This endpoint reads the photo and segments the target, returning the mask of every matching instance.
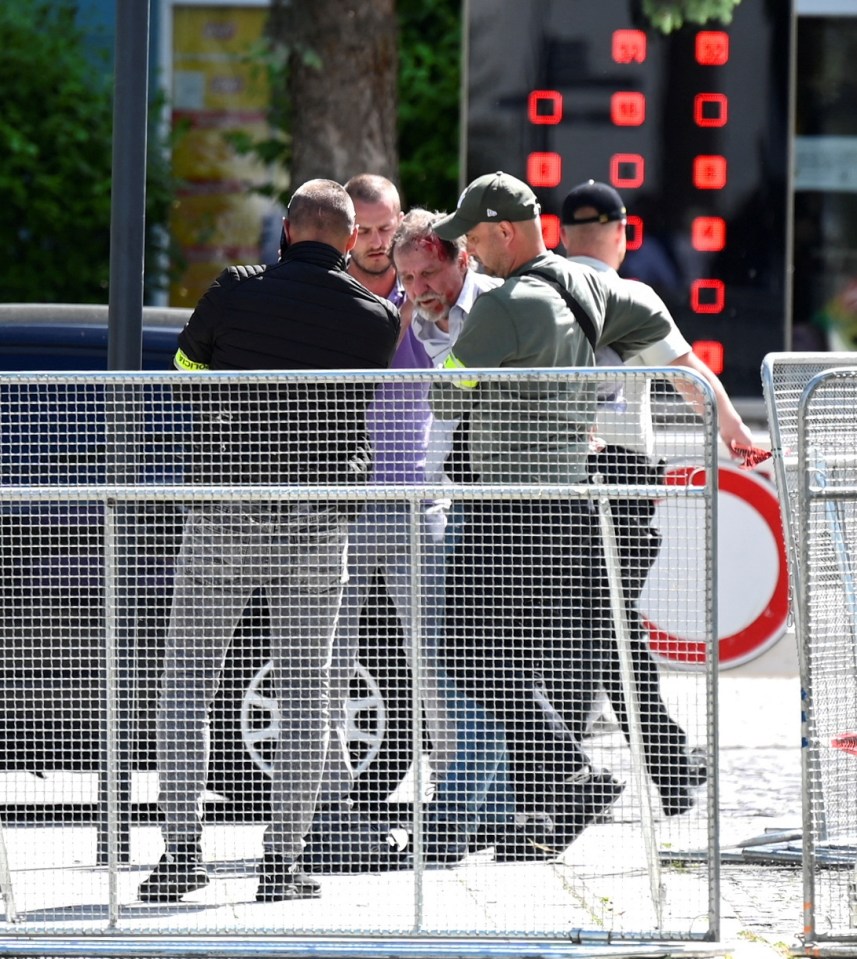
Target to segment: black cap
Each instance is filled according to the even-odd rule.
[[[576,186],[566,195],[561,212],[561,224],[568,225],[594,223],[604,223],[627,219],[627,212],[621,197],[615,189],[607,184],[590,180]],[[581,217],[577,215],[577,211],[585,208],[595,209],[596,213]]]

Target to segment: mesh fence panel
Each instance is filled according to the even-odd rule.
[[[717,935],[716,727],[714,621],[714,418],[710,395],[702,391],[700,418],[665,391],[654,422],[658,460],[589,450],[600,371],[480,373],[478,390],[444,373],[328,374],[11,374],[0,376],[0,556],[2,819],[17,917],[6,910],[7,931],[30,934],[118,932],[167,935],[262,933],[371,936],[582,937],[709,939]],[[424,480],[403,466],[402,449],[424,448],[430,478],[442,462],[453,478]],[[691,849],[700,857],[675,862],[670,851]],[[446,421],[429,426],[429,402]],[[661,370],[661,381],[698,380]],[[615,371],[617,381],[651,373]]]
[[[852,410],[857,399],[857,369],[823,372],[809,382],[801,405],[798,437],[800,558],[803,580],[800,603],[804,618],[803,643],[806,661],[807,771],[805,786],[809,830],[803,842],[812,876],[808,933],[810,940],[853,939],[857,936],[857,834],[853,812],[857,806],[857,586],[854,565],[857,539],[857,463]]]

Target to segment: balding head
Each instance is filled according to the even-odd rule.
[[[290,244],[308,241],[322,242],[334,247],[344,254],[353,247],[356,236],[356,217],[353,202],[344,188],[333,180],[315,179],[302,184],[293,194],[288,207],[285,223]]]

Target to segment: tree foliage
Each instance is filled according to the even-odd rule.
[[[404,199],[408,204],[443,210],[451,206],[458,195],[459,164],[462,12],[460,0],[397,0],[400,32],[399,117],[400,180]]]
[[[642,12],[652,25],[661,32],[668,34],[688,23],[703,25],[712,20],[727,24],[731,22],[734,9],[742,0],[642,0]]]
[[[6,301],[84,302],[105,303],[108,298],[112,139],[112,89],[109,52],[88,46],[75,18],[76,4],[67,0],[4,0],[0,7],[0,32],[4,47],[0,63],[0,184],[3,214],[0,218],[0,295]],[[169,202],[163,164],[152,187],[152,203],[165,213]]]
[[[390,48],[388,4],[344,6],[337,0],[329,16],[322,16],[316,0],[273,0],[267,41],[249,55],[259,68],[266,70],[273,92],[269,116],[271,134],[258,141],[240,133],[228,134],[232,146],[242,153],[252,153],[266,164],[275,163],[287,170],[293,183],[314,175],[343,180],[358,172],[376,172],[399,183],[405,204],[445,209],[458,194],[461,33],[461,0],[397,0],[398,58]],[[280,193],[272,183],[254,189],[287,203],[290,190]]]

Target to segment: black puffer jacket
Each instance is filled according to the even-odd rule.
[[[187,370],[311,370],[327,371],[387,368],[393,354],[399,331],[399,314],[391,304],[371,293],[344,271],[345,261],[338,251],[323,243],[305,242],[290,247],[280,263],[266,267],[232,267],[223,272],[206,292],[179,337],[176,367]],[[215,385],[202,382],[194,398],[200,414],[194,444],[194,477],[216,483],[354,483],[367,479],[371,451],[363,417],[371,389],[369,383],[322,381],[275,386],[263,383]]]

